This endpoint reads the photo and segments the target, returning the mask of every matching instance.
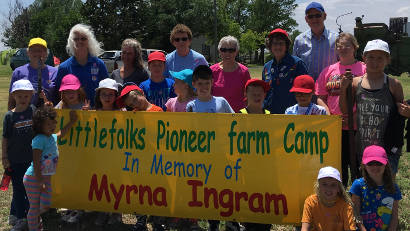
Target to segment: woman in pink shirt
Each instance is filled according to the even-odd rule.
[[[329,109],[331,115],[342,115],[342,129],[343,127],[342,136],[342,177],[343,185],[346,186],[348,179],[348,166],[350,162],[349,157],[350,153],[349,146],[348,130],[347,115],[342,113],[339,107],[339,103],[341,79],[347,69],[350,69],[353,76],[361,76],[366,73],[366,68],[365,64],[355,59],[355,54],[359,46],[355,37],[349,33],[341,33],[336,40],[336,50],[340,61],[325,68],[319,76],[315,84],[316,94],[326,105]],[[354,117],[356,113],[354,107]],[[357,121],[354,118],[354,124]],[[354,125],[355,129],[356,129],[356,125]]]
[[[235,112],[240,112],[238,111],[246,106],[244,99],[244,91],[246,82],[250,79],[250,75],[247,67],[237,62],[236,62],[235,58],[239,51],[239,42],[235,37],[231,36],[224,36],[220,41],[218,45],[219,54],[222,60],[221,62],[215,64],[210,67],[213,73],[213,86],[212,95],[224,97],[228,102]]]

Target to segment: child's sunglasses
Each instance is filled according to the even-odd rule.
[[[220,51],[224,53],[228,52],[229,53],[233,53],[237,50],[234,48],[220,48]]]

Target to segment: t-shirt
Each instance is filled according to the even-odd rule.
[[[194,70],[197,66],[202,65],[208,65],[208,63],[203,55],[191,49],[187,56],[179,56],[176,50],[166,55],[166,65],[164,73],[164,76],[168,78],[172,78],[172,77],[169,72],[170,71],[178,72],[183,70],[185,69],[189,69]]]
[[[115,80],[118,83],[122,84],[126,83],[131,82],[137,85],[137,86],[141,84],[141,83],[149,78],[148,72],[144,69],[141,69],[143,70],[137,68],[135,71],[128,76],[124,78],[121,77],[120,73],[120,69],[117,69],[112,72],[110,76],[110,78]]]
[[[366,72],[366,67],[364,63],[358,61],[351,65],[342,65],[338,62],[325,68],[321,73],[315,84],[315,95],[323,95],[327,96],[327,105],[332,115],[342,115],[339,105],[340,90],[342,74],[346,73],[346,69],[351,69],[352,75],[355,76],[363,76]],[[343,129],[348,129],[347,116],[346,113],[343,117],[342,123]],[[356,109],[354,106],[354,112]]]
[[[104,79],[108,77],[108,73],[105,65],[103,61],[96,57],[89,55],[87,62],[84,66],[80,65],[77,61],[73,56],[68,59],[59,65],[57,74],[56,85],[56,89],[58,90],[60,86],[63,77],[68,74],[72,74],[76,76],[80,80],[81,84],[86,93],[87,99],[89,100],[92,107],[94,106],[95,93],[95,89],[98,88],[99,82]]]
[[[165,105],[167,109],[167,111],[172,112],[186,112],[186,107],[188,103],[189,102],[194,99],[189,100],[185,102],[180,102],[176,99],[178,99],[178,97],[173,97],[175,98],[170,98]]]
[[[187,104],[186,111],[188,112],[192,112],[213,113],[235,113],[228,103],[225,98],[212,96],[211,100],[205,102],[198,99],[195,99],[191,101]]]
[[[34,137],[32,141],[32,149],[38,149],[42,150],[41,159],[40,158],[41,166],[41,171],[42,175],[54,175],[56,171],[57,164],[59,155],[57,145],[57,135],[55,134],[50,135],[52,136],[46,136],[42,134],[39,134]],[[34,172],[33,161],[30,166],[26,171],[26,175],[29,175],[34,176],[35,174]]]
[[[378,231],[387,230],[390,223],[392,213],[393,203],[396,200],[401,200],[402,198],[400,190],[396,184],[394,185],[396,193],[392,194],[384,190],[384,186],[379,186],[376,188],[370,188],[365,182],[364,178],[360,178],[355,180],[351,186],[350,193],[360,197],[361,203],[360,214],[363,220],[363,224],[367,230]]]
[[[293,106],[286,109],[285,114],[294,115],[326,115],[326,110],[324,107],[317,105],[313,103],[310,103],[308,107],[301,107],[297,104]]]
[[[341,197],[337,200],[334,206],[328,207],[320,203],[318,196],[315,194],[308,197],[305,201],[304,205],[302,218],[301,223],[308,223],[312,226],[310,230],[317,231],[335,231],[356,230],[356,226],[354,220],[353,208],[345,201]]]
[[[35,90],[35,94],[33,96],[31,100],[31,104],[37,105],[38,99],[37,88],[38,90],[38,70],[31,67],[29,63],[19,67],[14,70],[11,78],[9,92],[11,92],[11,88],[14,82],[18,80],[25,79],[29,80],[33,86]],[[57,100],[58,88],[57,90],[56,84],[57,68],[46,65],[45,67],[41,69],[42,79],[42,89],[46,95],[47,99],[55,104]]]
[[[147,111],[152,112],[163,112],[163,109],[162,108],[152,104],[151,106],[152,107],[147,110]]]
[[[245,85],[247,81],[251,78],[247,67],[239,63],[238,62],[238,67],[235,71],[231,72],[224,72],[218,63],[210,67],[213,73],[213,78],[212,95],[224,97],[228,102],[235,112],[239,112],[240,109],[246,106],[244,93],[245,91]]]
[[[146,98],[151,104],[154,104],[160,107],[165,111],[166,109],[165,103],[167,102],[169,98],[176,97],[176,93],[175,95],[173,84],[174,86],[174,80],[167,78],[164,79],[164,80],[158,83],[155,82],[150,79],[147,80],[141,83],[139,87],[143,90]]]
[[[35,107],[31,105],[25,111],[19,112],[8,111],[5,115],[3,122],[3,137],[7,139],[7,150],[8,160],[12,163],[27,163],[32,161],[32,156],[31,141],[34,135],[32,127],[33,122],[32,120],[33,114]]]

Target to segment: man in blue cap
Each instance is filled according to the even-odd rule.
[[[326,19],[326,13],[322,5],[316,2],[312,2],[305,8],[305,19],[310,28],[310,29],[297,36],[294,42],[293,55],[300,57],[304,61],[308,68],[308,73],[316,80],[323,69],[332,64],[337,62],[337,59],[335,51],[335,44],[338,34],[325,28],[324,22]]]

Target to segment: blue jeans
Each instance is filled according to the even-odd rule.
[[[13,193],[12,198],[10,209],[10,215],[14,215],[15,216],[19,219],[26,218],[27,213],[29,208],[29,204],[25,189],[23,182],[24,175],[29,166],[30,166],[31,162],[27,162],[29,163],[10,163],[10,167],[12,171],[11,176],[11,180],[13,189]]]

